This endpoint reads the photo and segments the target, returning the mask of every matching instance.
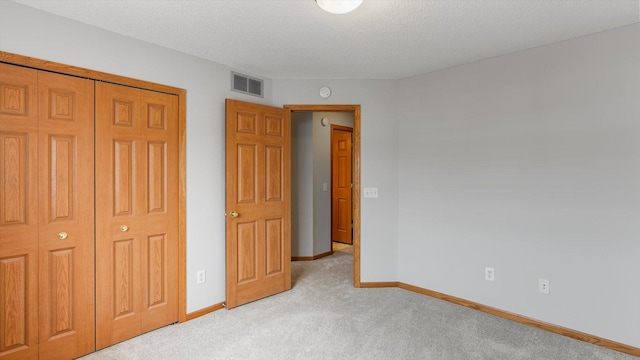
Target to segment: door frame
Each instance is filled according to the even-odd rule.
[[[179,322],[187,321],[186,304],[186,90],[174,87],[102,72],[63,64],[0,51],[0,62],[47,71],[96,80],[175,95],[178,97],[178,191],[178,309],[178,318]]]
[[[360,271],[361,257],[361,199],[360,195],[361,191],[361,146],[360,142],[361,134],[361,105],[284,105],[284,108],[291,110],[291,112],[352,112],[354,117],[353,136],[353,188],[352,194],[353,208],[353,285],[357,288],[361,287]]]

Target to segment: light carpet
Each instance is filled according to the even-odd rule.
[[[514,360],[522,359],[595,360],[632,360],[637,358],[527,326],[433,298],[397,288],[369,289],[357,289],[352,286],[352,256],[348,248],[316,261],[292,263],[293,290],[230,310],[220,310],[185,323],[168,326],[86,356],[83,360],[110,359],[323,359],[418,359],[441,360],[467,359]]]

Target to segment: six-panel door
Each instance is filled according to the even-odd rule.
[[[290,116],[289,110],[231,100],[226,101],[226,196],[227,218],[226,224],[227,266],[227,307],[230,308],[280,292],[291,289],[290,254]]]
[[[94,283],[93,125],[93,81],[3,64],[0,65],[0,234],[0,358],[74,358],[94,350]]]
[[[0,271],[0,358],[38,358],[38,195],[37,140],[38,123],[37,114],[37,71],[3,64],[0,65]]]
[[[90,80],[40,71],[38,75],[39,123],[38,135],[39,191],[39,327],[40,359],[55,359],[74,358],[94,351],[94,141],[94,82]]]
[[[331,171],[332,181],[331,202],[332,206],[331,217],[331,240],[348,244],[352,244],[352,144],[352,128],[340,126],[332,125],[331,132]]]
[[[178,320],[177,292],[178,278],[178,226],[177,221],[178,173],[177,96],[105,83],[97,83],[96,88],[96,251],[96,296],[97,315],[96,340],[98,349],[174,322]]]

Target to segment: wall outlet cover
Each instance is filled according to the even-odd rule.
[[[206,282],[206,274],[205,270],[201,270],[197,272],[197,284],[201,284]]]
[[[495,281],[495,272],[494,268],[489,267],[485,267],[485,279],[489,281]]]
[[[550,293],[550,284],[549,280],[545,279],[539,279],[538,288],[539,293],[548,294]]]

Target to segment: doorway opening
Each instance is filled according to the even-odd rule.
[[[361,247],[360,230],[360,157],[360,105],[285,105],[284,107],[292,112],[292,124],[297,113],[331,113],[331,116],[325,116],[329,119],[322,121],[322,124],[327,124],[331,122],[330,118],[339,113],[347,113],[352,116],[353,121],[352,150],[352,180],[353,185],[351,189],[352,209],[352,220],[353,228],[352,232],[353,260],[353,281],[354,287],[360,288],[360,251]],[[330,255],[333,252],[332,237],[330,234],[326,237],[328,247],[326,255]],[[329,191],[329,185],[321,181],[319,186],[322,191]],[[318,186],[313,187],[317,190]]]

